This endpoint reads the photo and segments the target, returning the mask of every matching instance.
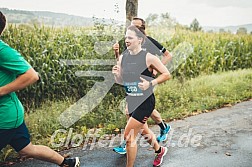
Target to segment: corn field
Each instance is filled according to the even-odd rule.
[[[169,50],[173,50],[178,44],[185,41],[192,44],[193,48],[193,53],[187,58],[186,62],[181,65],[173,74],[175,76],[180,76],[192,78],[192,77],[196,77],[201,74],[209,74],[214,73],[220,71],[225,71],[241,69],[250,68],[252,67],[252,36],[250,35],[220,34],[182,31],[178,31],[173,37],[172,39],[164,44]]]
[[[38,106],[43,100],[59,100],[71,98],[78,99],[87,93],[91,88],[96,80],[101,80],[101,78],[92,78],[76,77],[75,72],[79,70],[85,71],[88,70],[110,71],[113,66],[99,66],[81,65],[67,66],[60,63],[60,59],[76,59],[80,60],[87,59],[114,59],[112,46],[106,46],[112,49],[102,55],[94,51],[95,42],[100,41],[110,41],[114,39],[111,36],[104,33],[104,29],[93,34],[91,28],[76,28],[72,27],[64,28],[42,27],[23,25],[9,25],[3,34],[2,39],[12,47],[19,51],[34,68],[39,73],[41,78],[39,82],[18,93],[19,96],[26,107],[33,106]],[[183,30],[177,30],[171,40],[162,43],[171,53],[181,42],[189,42],[193,47],[193,51],[182,65],[172,73],[174,77],[182,77],[189,78],[196,77],[201,74],[210,74],[215,72],[242,69],[252,67],[252,35],[219,34],[196,32],[191,32]],[[111,94],[121,90],[117,86],[111,88]],[[159,33],[157,32],[149,32],[150,36],[154,33]]]

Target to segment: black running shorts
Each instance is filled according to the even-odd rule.
[[[30,136],[27,128],[24,122],[18,127],[13,129],[0,129],[0,150],[1,150],[9,144],[10,145],[14,148],[17,153],[27,146],[30,142]]]
[[[152,94],[145,100],[140,97],[135,97],[127,96],[127,99],[129,116],[134,118],[140,122],[144,124],[148,119],[152,113],[155,107],[155,98],[154,94]]]

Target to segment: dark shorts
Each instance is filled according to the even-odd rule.
[[[139,102],[139,97],[131,97],[127,98],[128,108],[129,116],[134,118],[140,122],[144,124],[148,119],[151,115],[155,107],[155,98],[154,94],[151,94],[148,98],[141,103],[141,99]]]
[[[13,129],[0,129],[0,150],[1,150],[9,144],[10,145],[14,148],[16,152],[18,152],[28,145],[30,142],[30,136],[27,128],[24,122],[17,128]]]

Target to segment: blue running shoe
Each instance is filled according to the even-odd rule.
[[[161,128],[160,133],[161,134],[157,137],[157,141],[159,142],[162,142],[166,140],[167,140],[168,134],[170,132],[171,128],[171,126],[167,124],[166,125],[167,128],[163,130]]]
[[[117,153],[122,155],[126,154],[126,145],[125,140],[120,146],[116,147],[113,148],[113,151]]]

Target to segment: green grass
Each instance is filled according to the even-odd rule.
[[[36,109],[28,114],[25,115],[25,120],[26,124],[29,129],[31,136],[33,145],[34,144],[42,144],[47,145],[50,141],[50,135],[52,135],[53,134],[55,130],[63,128],[59,123],[58,120],[60,113],[69,107],[71,103],[70,101],[66,101],[62,102],[62,101],[53,102],[47,101],[47,102],[43,104],[41,108]]]
[[[248,69],[244,70],[240,70],[218,73],[211,75],[200,76],[189,80],[173,79],[157,87],[155,91],[156,97],[156,108],[161,114],[163,119],[170,121],[174,119],[182,119],[186,117],[219,108],[229,104],[233,104],[252,98],[252,69]],[[26,123],[31,134],[32,143],[47,145],[51,147],[50,140],[52,134],[57,130],[64,128],[58,123],[58,118],[61,113],[73,103],[70,99],[67,101],[60,101],[52,102],[52,101],[42,104],[42,107],[31,111],[25,115]],[[88,129],[95,128],[103,128],[103,133],[114,133],[115,128],[124,128],[126,121],[125,116],[119,111],[117,103],[121,100],[115,100],[110,94],[107,98],[112,98],[111,103],[104,103],[97,107],[94,111],[78,121],[73,127],[74,134],[82,134],[84,137],[88,130]],[[0,156],[0,161],[5,160],[5,158],[13,154],[14,151],[10,151],[9,147],[2,150],[2,154]],[[148,122],[153,124],[153,120]],[[62,135],[66,137],[67,133]],[[97,122],[91,122],[95,120]]]
[[[156,94],[157,104],[156,108],[161,112],[163,119],[169,121],[175,119],[182,119],[186,117],[222,107],[228,104],[234,104],[250,98],[252,97],[252,69],[244,70],[231,71],[222,73],[218,73],[211,75],[199,76],[199,77],[182,82],[176,79],[169,81],[158,88],[155,93]]]

